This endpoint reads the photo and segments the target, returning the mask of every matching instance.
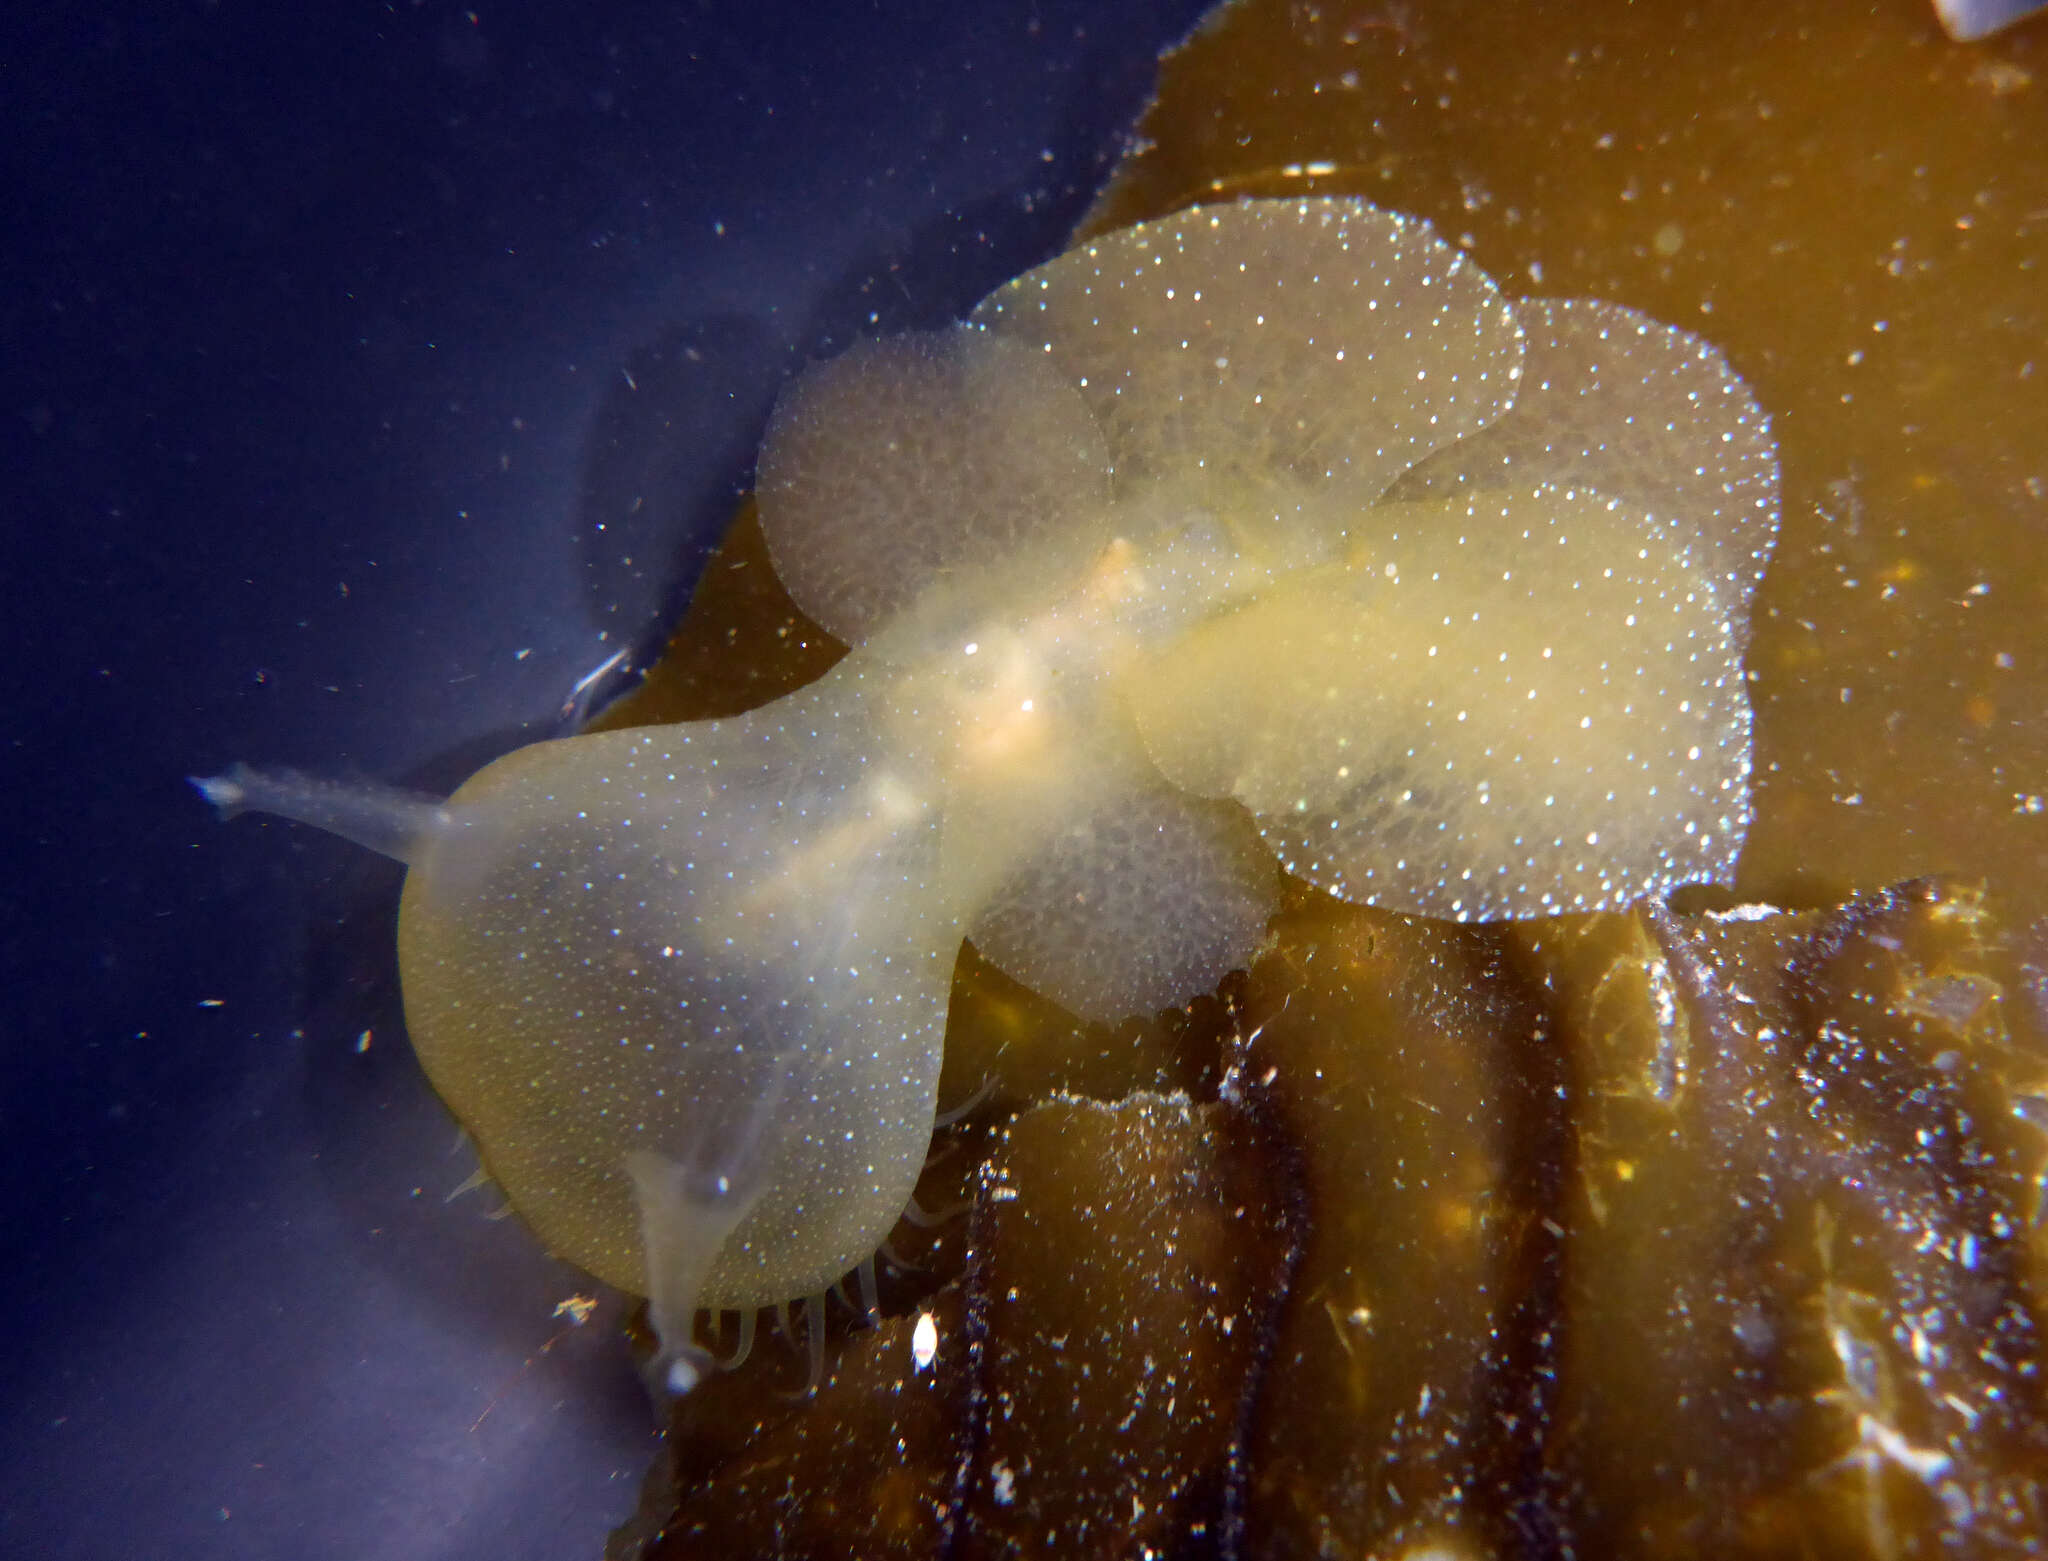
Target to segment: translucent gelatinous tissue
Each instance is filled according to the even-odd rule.
[[[1767,421],[1720,356],[1697,339],[1609,303],[1512,300],[1424,224],[1345,198],[1203,207],[1104,237],[1006,285],[952,331],[867,343],[802,375],[781,400],[760,459],[759,511],[777,568],[799,605],[854,646],[824,680],[742,717],[536,744],[485,769],[441,808],[241,773],[208,794],[337,828],[410,863],[399,941],[409,1023],[423,1062],[518,1208],[556,1251],[651,1299],[668,1384],[694,1380],[691,1312],[815,1295],[874,1250],[905,1205],[931,1133],[951,967],[963,934],[1010,973],[1091,1018],[1110,1020],[1195,996],[1249,957],[1277,900],[1277,863],[1342,897],[1441,918],[1499,919],[1616,905],[1687,882],[1729,881],[1749,817],[1750,719],[1741,670],[1749,602],[1776,532],[1776,461]]]

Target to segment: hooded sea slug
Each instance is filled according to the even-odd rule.
[[[1101,237],[1003,286],[952,330],[869,341],[800,375],[777,405],[759,460],[758,506],[777,570],[797,604],[853,648],[818,682],[740,717],[539,742],[490,764],[443,804],[240,768],[199,785],[223,809],[264,809],[339,832],[407,863],[398,944],[407,1021],[423,1065],[516,1208],[554,1251],[651,1302],[659,1384],[683,1391],[706,1366],[694,1314],[814,1298],[869,1259],[903,1212],[929,1149],[952,969],[964,936],[1013,976],[1089,1018],[1113,1020],[1187,1000],[1248,959],[1276,904],[1279,866],[1346,900],[1465,921],[1614,908],[1684,883],[1729,881],[1750,816],[1747,610],[1777,529],[1777,464],[1767,418],[1715,349],[1609,302],[1512,299],[1423,222],[1334,197],[1199,207]]]

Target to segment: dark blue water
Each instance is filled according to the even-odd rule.
[[[1153,58],[1200,10],[1191,0],[858,4],[186,4],[13,8],[0,26],[0,680],[0,1266],[0,1554],[29,1556],[562,1557],[593,1554],[634,1500],[652,1429],[607,1298],[476,1197],[443,1201],[473,1166],[403,1043],[393,972],[394,869],[279,822],[217,825],[182,780],[238,758],[445,788],[506,747],[555,732],[617,687],[678,602],[739,489],[768,404],[788,367],[865,329],[940,321],[1059,246],[1149,88]],[[553,1314],[578,1293],[604,1303],[583,1329]]]

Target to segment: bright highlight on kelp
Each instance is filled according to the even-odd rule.
[[[760,458],[759,509],[777,569],[798,604],[855,648],[819,682],[741,717],[538,743],[489,765],[443,806],[239,769],[200,786],[221,807],[266,809],[335,830],[409,863],[398,941],[408,1020],[422,1062],[517,1208],[555,1251],[651,1301],[663,1385],[687,1389],[707,1363],[690,1338],[694,1312],[815,1297],[870,1256],[905,1208],[931,1137],[952,965],[963,935],[1012,976],[1104,1021],[1185,1000],[1248,959],[1277,901],[1275,861],[1344,899],[1464,920],[1616,907],[1687,882],[1728,882],[1749,820],[1750,720],[1742,663],[1749,603],[1777,528],[1777,464],[1766,418],[1715,350],[1612,303],[1511,300],[1424,223],[1341,198],[1200,207],[1098,239],[1002,287],[952,331],[869,342],[800,376],[779,404]]]

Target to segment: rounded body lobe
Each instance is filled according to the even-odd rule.
[[[705,1268],[695,1305],[751,1308],[822,1290],[869,1254],[900,1215],[928,1146],[958,923],[939,888],[937,819],[929,782],[900,751],[884,764],[857,683],[840,675],[738,720],[574,739],[521,750],[483,772],[450,801],[462,828],[438,840],[409,875],[400,925],[408,1021],[424,1064],[517,1206],[555,1250],[630,1290],[659,1289],[642,1264],[642,1215],[626,1156],[659,1156],[730,1233]]]

